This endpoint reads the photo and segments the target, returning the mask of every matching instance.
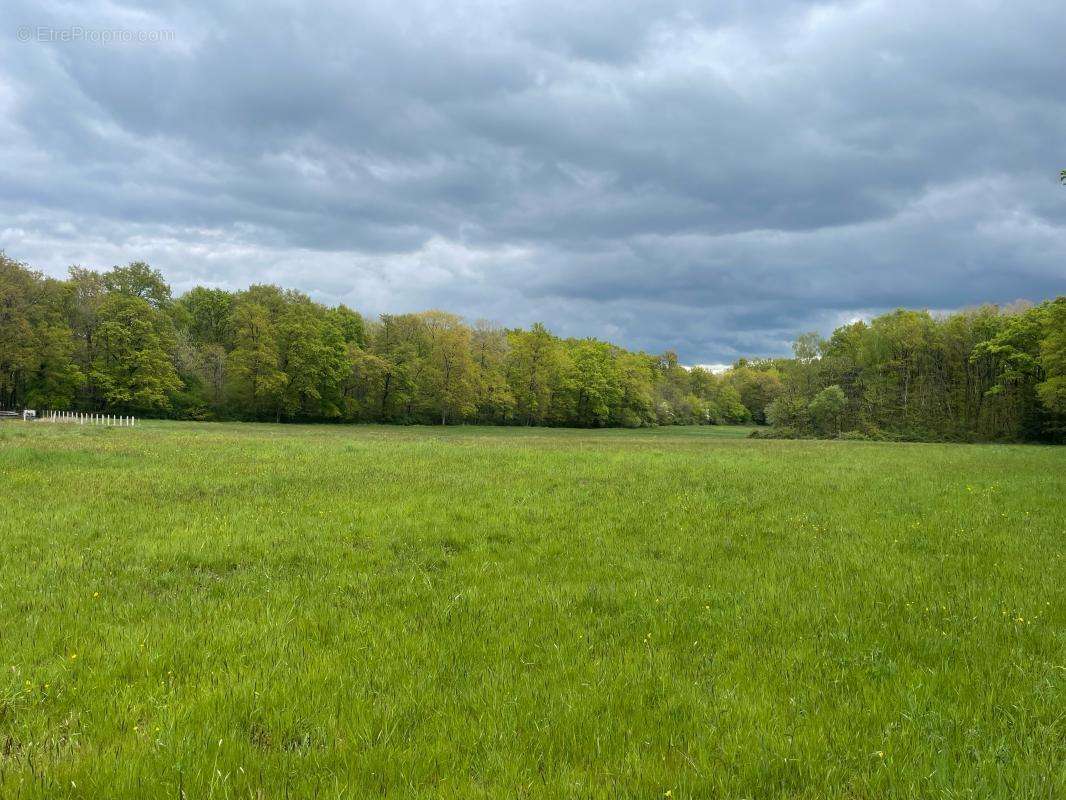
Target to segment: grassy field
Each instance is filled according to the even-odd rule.
[[[747,440],[741,428],[579,431],[147,423],[131,430],[7,422],[0,431],[0,798],[987,798],[1066,798],[1066,448]]]

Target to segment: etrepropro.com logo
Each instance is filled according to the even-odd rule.
[[[57,43],[77,43],[84,42],[98,44],[120,44],[124,43],[149,44],[173,42],[175,38],[175,31],[165,29],[154,30],[123,28],[95,28],[76,25],[65,27],[22,25],[17,28],[17,40],[22,42]]]

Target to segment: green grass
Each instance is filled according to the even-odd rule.
[[[0,426],[0,790],[2,798],[660,798],[1005,798],[1066,796],[1066,568],[1066,450],[1054,448],[747,440],[742,429],[699,428],[625,432],[149,423],[132,430],[10,423]]]

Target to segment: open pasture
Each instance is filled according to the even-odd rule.
[[[628,431],[297,426],[141,422],[132,430],[6,423],[0,430],[0,798],[661,798],[1066,797],[1066,450],[1040,447],[747,440],[743,429],[709,427]]]

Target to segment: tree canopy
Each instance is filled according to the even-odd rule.
[[[722,374],[681,365],[676,354],[633,352],[601,340],[558,338],[540,323],[523,330],[480,321],[473,325],[440,309],[368,319],[346,306],[327,307],[298,292],[264,284],[237,291],[197,287],[176,298],[160,273],[141,261],[101,273],[74,266],[66,280],[50,279],[0,253],[0,406],[105,411],[195,419],[552,425],[592,427],[680,424],[770,423],[780,435],[890,435],[899,437],[1020,440],[1061,438],[1066,412],[1066,297],[1032,307],[985,307],[943,316],[902,309],[836,329],[827,340],[812,332],[797,337],[793,358],[741,359]]]
[[[899,310],[837,329],[828,340],[805,334],[801,349],[812,356],[797,359],[782,367],[783,379],[779,395],[768,407],[767,416],[779,435],[842,435],[929,440],[1061,441],[1066,425],[1066,296],[1035,306],[1025,304],[1004,308],[989,305],[939,317],[924,311]]]

